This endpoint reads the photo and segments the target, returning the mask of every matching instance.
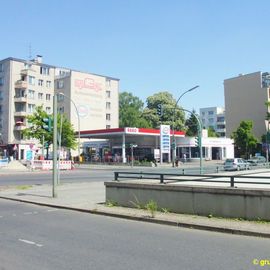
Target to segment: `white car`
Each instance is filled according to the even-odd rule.
[[[227,171],[235,170],[239,171],[242,170],[248,170],[250,169],[249,165],[250,164],[243,159],[241,158],[229,158],[228,160],[227,158],[224,164],[224,170]]]

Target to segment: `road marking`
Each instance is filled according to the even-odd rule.
[[[34,245],[38,247],[42,247],[44,245],[36,243],[32,241],[24,239],[18,239],[18,240],[27,244],[29,244]]]
[[[34,213],[30,212],[25,212],[22,214],[26,215],[30,215]]]
[[[51,212],[58,211],[58,209],[48,209],[47,212]]]

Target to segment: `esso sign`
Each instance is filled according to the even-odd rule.
[[[138,133],[138,128],[131,128],[127,127],[125,130],[126,133]]]

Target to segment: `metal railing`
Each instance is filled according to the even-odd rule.
[[[159,184],[163,184],[175,182],[197,182],[220,183],[229,183],[231,187],[235,187],[235,184],[247,184],[270,185],[270,178],[265,176],[256,176],[234,175],[213,175],[189,174],[185,175],[181,174],[165,173],[160,173],[138,172],[114,172],[114,181],[121,181],[118,179],[142,179],[159,180]],[[236,178],[242,179],[240,178],[249,179],[261,179],[268,180],[268,182],[263,182],[235,181]],[[213,180],[219,178],[229,178],[229,180]],[[195,179],[183,178],[188,176],[189,177],[197,177],[200,179]]]

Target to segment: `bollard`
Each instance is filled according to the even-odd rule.
[[[230,186],[233,187],[234,187],[234,176],[231,176],[230,179]]]
[[[160,183],[164,183],[164,175],[162,174],[160,174]]]
[[[184,176],[185,172],[185,169],[182,169],[182,173]]]
[[[118,181],[119,172],[118,174],[118,172],[114,172],[114,181]]]
[[[220,172],[219,171],[219,167],[217,165],[216,169],[216,173]]]

